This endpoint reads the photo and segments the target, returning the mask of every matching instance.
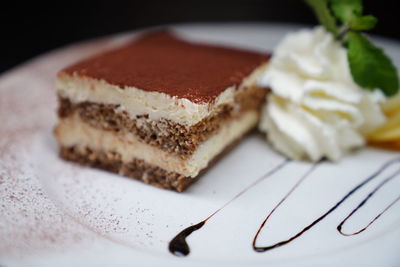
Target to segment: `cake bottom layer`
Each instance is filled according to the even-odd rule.
[[[159,167],[147,163],[143,160],[139,159],[133,159],[129,162],[123,162],[120,154],[113,152],[96,151],[87,147],[84,149],[71,146],[73,147],[61,147],[60,152],[61,157],[67,160],[73,161],[85,166],[93,167],[102,169],[132,178],[137,179],[149,184],[165,189],[169,189],[181,192],[196,179],[190,177],[186,177],[180,174],[173,172],[169,172]]]

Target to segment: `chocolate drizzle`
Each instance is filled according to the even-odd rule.
[[[183,230],[170,241],[169,246],[169,251],[173,254],[177,256],[186,256],[190,253],[190,249],[188,243],[187,245],[186,239],[191,233],[203,227],[206,222],[220,211],[242,195],[251,188],[260,182],[276,173],[277,171],[281,169],[291,161],[286,159],[285,160],[270,170],[265,174],[259,178],[242,190],[231,199],[222,206],[215,211],[205,219],[199,223],[186,228]]]
[[[358,190],[383,173],[387,169],[392,166],[400,163],[400,158],[396,158],[387,162],[375,172],[353,188],[340,200],[322,215],[294,235],[287,239],[268,246],[256,246],[257,239],[261,231],[267,223],[270,218],[273,214],[280,206],[310,175],[321,163],[319,162],[312,165],[307,171],[269,213],[260,226],[253,239],[252,245],[254,250],[257,252],[265,252],[285,245],[293,241],[312,228],[340,206],[345,201]],[[204,220],[197,224],[186,228],[173,238],[169,244],[169,249],[172,254],[179,256],[186,256],[191,252],[185,238],[193,232],[199,229],[213,216],[258,183],[266,178],[271,176],[291,161],[287,160],[274,167],[274,168],[241,191],[233,198],[227,202]],[[353,233],[345,233],[341,230],[343,226],[349,218],[355,214],[360,208],[364,206],[373,195],[386,184],[390,181],[399,176],[400,172],[400,166],[380,183],[360,202],[358,206],[343,219],[337,227],[338,232],[345,236],[350,236],[358,234],[364,231],[371,225],[396,203],[400,200],[400,195],[396,198],[364,227]]]
[[[253,249],[257,252],[263,252],[268,251],[273,249],[287,244],[296,239],[317,224],[332,212],[338,208],[344,201],[361,188],[372,180],[380,175],[384,171],[389,167],[396,163],[400,163],[400,158],[396,158],[386,163],[374,173],[368,177],[356,186],[351,190],[338,202],[325,213],[321,216],[308,225],[299,232],[288,239],[283,241],[281,241],[269,246],[257,246],[256,243],[258,236],[262,229],[265,225],[268,220],[274,212],[287,198],[309,175],[314,170],[318,163],[313,165],[310,169],[292,188],[287,194],[272,210],[267,216],[261,225],[256,234],[253,240]],[[338,226],[337,229],[341,234],[346,235],[355,235],[360,233],[367,229],[374,222],[385,212],[399,200],[400,196],[397,198],[390,204],[380,213],[366,226],[360,230],[354,233],[350,234],[344,234],[341,230],[343,224],[360,208],[385,184],[389,181],[396,177],[400,174],[400,168],[382,182],[370,193],[367,196]]]
[[[318,165],[318,163],[314,164],[313,164],[310,168],[300,179],[279,202],[272,210],[267,216],[259,228],[254,238],[252,243],[253,249],[257,252],[264,252],[268,250],[282,246],[292,241],[300,236],[320,221],[332,211],[332,209],[327,213],[322,216],[313,222],[313,223],[306,227],[300,232],[288,239],[277,243],[271,246],[264,247],[260,247],[256,246],[256,242],[259,235],[266,223],[275,211],[293,192],[314,170]]]
[[[378,219],[383,214],[389,209],[397,202],[400,200],[400,195],[396,198],[387,206],[364,227],[357,231],[352,233],[345,233],[341,230],[345,222],[352,216],[363,206],[364,206],[371,197],[381,188],[388,182],[392,180],[397,177],[400,173],[400,168],[392,174],[387,178],[385,179],[374,188],[374,190],[369,193],[360,203],[360,204],[343,219],[337,227],[339,233],[345,236],[351,236],[356,235],[364,231]],[[362,184],[362,186],[380,174],[386,169],[397,162],[400,162],[400,158],[391,161],[386,164],[372,176],[365,180]]]

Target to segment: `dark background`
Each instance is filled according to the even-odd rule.
[[[52,49],[77,41],[119,32],[163,24],[193,22],[281,22],[311,24],[317,23],[314,16],[307,6],[300,0],[177,0],[153,1],[149,0],[131,1],[65,1],[36,1],[14,1],[0,7],[1,47],[0,73],[28,59]],[[397,6],[399,1],[377,0],[364,0],[365,13],[376,15],[379,19],[378,26],[371,32],[376,34],[394,39],[400,40],[400,32],[398,20],[399,12]]]

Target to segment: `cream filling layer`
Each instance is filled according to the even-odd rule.
[[[207,166],[211,160],[221,152],[226,147],[256,125],[258,118],[258,112],[254,111],[248,111],[243,114],[237,119],[228,122],[220,129],[218,133],[210,138],[198,147],[192,156],[184,160],[178,157],[153,146],[151,146],[139,140],[132,134],[121,134],[102,130],[92,127],[81,120],[79,116],[75,115],[62,119],[56,129],[56,136],[61,146],[69,147],[72,146],[83,149],[88,147],[94,150],[107,151],[112,151],[120,154],[124,163],[128,163],[134,159],[141,159],[150,164],[157,166],[170,172],[175,172],[188,177],[193,177],[197,176],[199,172]]]
[[[233,103],[235,94],[245,89],[256,85],[258,76],[267,68],[267,62],[257,68],[247,77],[242,82],[237,88],[233,86],[226,89],[221,93],[213,103],[197,104],[183,98],[172,97],[166,94],[157,92],[148,92],[135,87],[128,87],[122,88],[110,84],[103,80],[98,80],[83,76],[73,75],[62,73],[58,75],[56,83],[57,92],[61,97],[69,99],[72,103],[76,103],[88,101],[94,103],[119,105],[117,112],[127,112],[129,116],[133,119],[138,115],[148,114],[151,120],[157,120],[164,118],[188,127],[195,124],[203,119],[213,111],[213,108],[221,104],[229,103]]]

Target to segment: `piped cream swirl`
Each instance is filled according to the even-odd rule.
[[[384,98],[380,91],[367,91],[361,88],[353,81],[350,71],[345,48],[320,26],[287,35],[278,46],[267,70],[260,78],[260,85],[270,87],[272,92],[268,97],[259,126],[260,130],[267,133],[267,137],[271,144],[280,152],[293,159],[305,159],[316,161],[324,157],[336,161],[350,150],[364,145],[366,135],[384,123],[385,119],[379,104]]]

